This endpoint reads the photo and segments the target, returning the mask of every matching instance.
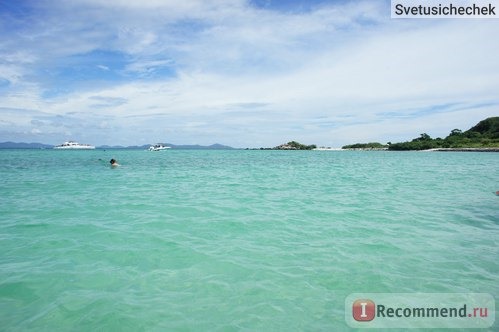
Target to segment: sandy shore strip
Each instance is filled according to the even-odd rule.
[[[428,151],[447,152],[499,152],[499,147],[493,147],[489,148],[438,148],[425,150],[423,151]]]

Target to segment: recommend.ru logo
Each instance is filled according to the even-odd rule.
[[[375,304],[374,302],[368,299],[359,299],[354,302],[352,306],[352,312],[353,318],[357,321],[370,321],[374,319],[376,311]]]
[[[493,326],[495,319],[495,300],[490,294],[480,293],[458,293],[454,294],[444,293],[368,293],[364,294],[350,294],[345,301],[345,319],[348,325],[355,328],[478,328],[487,328]]]

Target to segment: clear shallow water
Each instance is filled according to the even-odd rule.
[[[352,292],[485,292],[499,298],[499,198],[493,194],[499,187],[499,153],[351,152],[311,151],[102,151],[2,150],[0,156],[0,329],[48,331],[61,330],[172,330],[335,331],[348,329],[344,321],[344,298]],[[107,163],[114,156],[123,166],[112,170]]]

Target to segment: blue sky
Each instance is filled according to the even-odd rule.
[[[433,137],[445,136],[454,128],[466,130],[484,118],[499,115],[499,43],[495,42],[499,31],[499,19],[390,19],[390,1],[220,0],[144,0],[138,1],[116,0],[8,0],[0,2],[0,141],[18,141],[57,144],[69,139],[91,144],[130,145],[163,142],[178,144],[207,144],[220,143],[238,147],[269,147],[294,139],[304,143],[338,147],[348,143],[375,141],[382,142],[408,140],[425,131]]]

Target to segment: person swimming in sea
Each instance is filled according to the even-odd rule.
[[[111,167],[115,167],[120,166],[115,159],[111,159],[110,161]]]

